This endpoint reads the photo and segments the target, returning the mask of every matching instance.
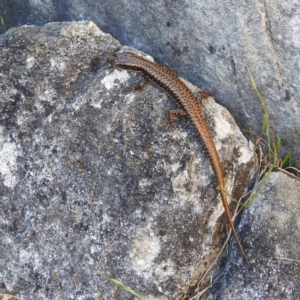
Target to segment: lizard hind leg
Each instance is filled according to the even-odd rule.
[[[169,123],[167,125],[166,130],[168,130],[172,125],[173,127],[174,121],[175,123],[176,116],[185,116],[187,114],[185,110],[181,109],[174,109],[170,111]]]
[[[213,95],[213,93],[208,91],[204,90],[201,89],[198,94],[196,98],[196,99],[201,106],[203,100],[208,98],[210,97],[214,98]]]

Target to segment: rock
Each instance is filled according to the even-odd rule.
[[[188,279],[196,280],[203,270],[216,256],[226,236],[227,223],[211,166],[203,147],[188,120],[184,118],[179,119],[176,126],[166,131],[166,114],[176,105],[162,92],[150,84],[141,92],[129,92],[124,87],[137,81],[139,76],[113,68],[105,59],[120,48],[120,43],[98,29],[94,22],[50,23],[42,27],[28,26],[13,29],[0,37],[0,87],[1,138],[0,142],[1,204],[0,281],[7,290],[23,298],[70,299],[102,297],[106,299],[130,299],[131,295],[114,287],[104,276],[113,276],[128,286],[147,295],[152,299],[173,299],[183,288],[189,292]],[[256,157],[252,146],[241,133],[229,113],[211,98],[203,102],[203,110],[221,158],[227,191],[238,199],[251,184],[256,168]],[[243,261],[241,253],[237,251],[234,258]],[[244,230],[240,235],[243,241],[248,233]],[[252,245],[245,244],[246,252]]]
[[[236,249],[232,253],[232,257],[222,280],[218,279],[220,283],[214,286],[203,299],[209,300],[216,299],[254,299],[284,299],[289,300],[296,299],[300,299],[299,283],[300,257],[299,245],[300,243],[300,225],[299,221],[300,207],[299,199],[300,189],[300,185],[298,181],[282,173],[271,173],[269,178],[248,210],[246,210],[242,223],[240,227],[242,232],[247,232],[245,242],[249,244],[248,253],[250,258],[254,258],[251,271],[245,269],[241,261],[236,259]]]

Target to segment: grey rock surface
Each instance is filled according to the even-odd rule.
[[[26,299],[132,299],[129,294],[115,287],[104,276],[114,276],[127,286],[144,293],[151,299],[174,299],[192,278],[193,284],[201,272],[216,256],[226,236],[227,224],[209,160],[193,128],[185,118],[179,119],[177,125],[166,132],[166,113],[176,105],[162,92],[149,84],[142,92],[129,92],[124,88],[138,80],[138,76],[112,67],[105,59],[120,48],[120,43],[107,34],[101,32],[93,22],[67,23],[50,23],[42,27],[28,26],[13,29],[0,37],[0,107],[1,111],[0,160],[1,189],[0,214],[0,286]],[[229,113],[212,99],[207,99],[202,106],[224,168],[227,191],[236,198],[240,197],[251,183],[256,169],[256,158],[252,146],[241,133]],[[241,254],[238,250],[233,257],[246,267]],[[248,241],[245,246],[247,252],[252,246]],[[247,236],[247,232],[242,232],[241,237]]]
[[[266,299],[280,299],[293,300],[300,299],[300,247],[300,223],[299,219],[300,209],[300,182],[282,173],[271,173],[271,175],[255,200],[248,210],[246,210],[243,221],[240,225],[242,231],[247,233],[246,239],[252,242],[248,249],[248,253],[250,258],[255,258],[252,266],[252,270],[246,270],[239,260],[231,259],[224,276],[220,283],[215,285],[203,299],[209,300],[216,299],[235,299],[239,300]],[[235,249],[231,256],[235,256]]]
[[[259,89],[265,96],[270,115],[276,129],[281,135],[283,142],[283,152],[287,152],[292,135],[291,127],[294,127],[296,145],[300,144],[300,102],[299,98],[300,88],[299,63],[300,59],[299,42],[300,6],[298,0],[286,1],[277,0],[271,1],[242,2],[237,0],[217,1],[190,1],[186,0],[172,1],[97,0],[75,1],[58,0],[43,2],[32,0],[24,1],[14,0],[6,1],[0,0],[0,13],[3,17],[7,28],[24,24],[42,25],[51,21],[93,20],[102,30],[111,34],[124,44],[134,47],[150,54],[161,64],[172,66],[181,76],[198,86],[214,92],[216,99],[230,111],[241,128],[251,129],[260,132],[263,118],[263,109],[251,85],[245,66],[249,66]],[[300,155],[300,147],[295,147],[295,153]]]

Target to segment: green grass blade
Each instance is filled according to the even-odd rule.
[[[247,65],[247,70],[252,84],[253,88],[260,99],[262,99],[262,97],[259,91],[253,78],[249,67]]]
[[[277,137],[277,141],[276,150],[278,157],[279,157],[281,149],[281,139],[279,134],[277,134],[276,137]]]
[[[290,145],[288,153],[287,153],[282,161],[282,168],[293,167],[296,163],[297,162],[293,161],[294,151],[294,143],[295,145],[294,138],[294,127],[293,127],[290,141]]]
[[[3,17],[0,15],[0,23],[2,28],[5,33],[6,31],[6,29],[4,23]]]
[[[139,297],[143,300],[150,300],[150,299],[146,297],[146,296],[139,292],[133,290],[126,286],[121,282],[115,278],[111,276],[105,276],[108,280],[114,283],[115,285],[131,294]]]
[[[284,168],[292,166],[291,162],[292,154],[291,149],[290,149],[286,156],[284,158],[282,162],[282,168]]]
[[[269,169],[267,173],[266,173],[264,177],[261,181],[259,185],[255,190],[254,194],[251,195],[248,200],[247,203],[246,207],[249,208],[252,203],[257,196],[263,186],[264,186],[270,175],[273,170],[274,166],[272,165]]]
[[[289,158],[289,162],[288,166],[291,167],[295,165],[295,162],[293,162],[294,151],[295,139],[294,140],[295,129],[296,128],[292,127],[292,133],[290,141],[290,147],[289,154],[290,154]]]

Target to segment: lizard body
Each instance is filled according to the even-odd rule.
[[[143,88],[148,80],[149,80],[163,90],[179,105],[180,109],[175,109],[171,111],[170,118],[170,126],[173,123],[176,115],[184,115],[188,116],[204,144],[211,161],[213,168],[220,190],[220,194],[225,211],[228,220],[234,236],[241,251],[249,267],[250,263],[239,239],[235,228],[229,208],[226,195],[222,191],[225,187],[222,168],[216,148],[203,116],[200,103],[194,96],[190,90],[178,77],[175,71],[145,59],[135,54],[127,52],[121,52],[108,58],[108,61],[115,66],[137,72],[142,72],[143,78],[139,86],[132,89],[134,90]]]

